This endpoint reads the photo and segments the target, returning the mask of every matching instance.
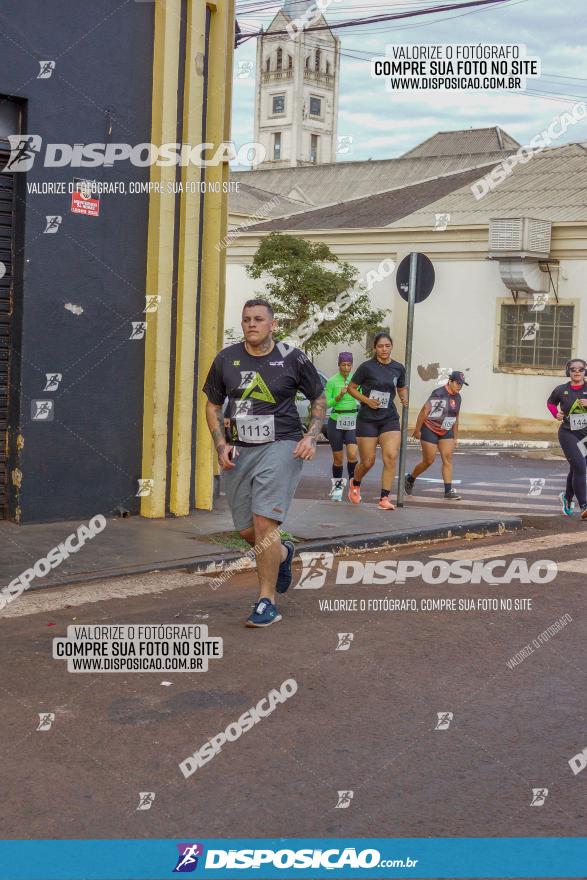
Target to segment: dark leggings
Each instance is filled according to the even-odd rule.
[[[580,507],[587,505],[587,454],[578,445],[583,438],[583,432],[574,432],[561,425],[558,433],[559,443],[570,465],[565,495],[569,501],[575,496]],[[585,445],[587,446],[587,439]]]

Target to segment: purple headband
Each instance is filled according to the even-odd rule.
[[[340,365],[341,361],[343,361],[352,363],[353,361],[353,357],[352,353],[348,352],[340,352],[338,356],[338,362]]]

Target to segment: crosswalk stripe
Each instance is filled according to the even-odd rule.
[[[433,483],[438,484],[443,484],[444,481],[442,479],[434,478],[428,478],[419,476],[418,480],[425,482]],[[453,480],[453,485],[461,484],[462,480]]]
[[[587,558],[583,558],[557,563],[558,570],[561,571],[575,573],[587,573]]]
[[[497,545],[492,545],[484,547],[474,547],[457,551],[445,552],[433,555],[432,558],[445,559],[462,559],[473,560],[499,557],[529,552],[535,552],[544,549],[551,550],[556,547],[563,547],[587,542],[587,528],[585,532],[556,534],[544,536]]]
[[[528,480],[524,481],[513,479],[511,481],[477,482],[463,484],[465,489],[502,487],[500,488],[516,488],[522,491],[530,488],[530,484]],[[566,483],[566,477],[560,480],[561,486],[556,487],[551,484],[559,481],[551,480],[547,480],[545,485],[542,490],[542,494],[549,491],[553,492],[558,494]]]
[[[555,504],[543,504],[522,502],[522,495],[519,503],[503,502],[478,501],[463,498],[463,502],[455,502],[451,509],[455,509],[457,506],[465,508],[468,507],[476,507],[486,509],[497,509],[503,511],[525,513],[540,511],[550,512],[550,514],[554,514],[561,509]],[[447,505],[447,501],[442,497],[425,497],[421,495],[412,497],[415,502],[420,501],[423,505],[434,504]]]
[[[541,498],[547,501],[551,501],[556,504],[558,501],[558,495],[550,495],[544,492],[539,495],[528,495],[527,493],[515,492],[503,492],[493,491],[489,494],[491,498],[517,498],[521,499],[532,498]],[[480,489],[476,491],[469,489],[460,488],[459,493],[466,499],[480,495],[487,497],[488,493]],[[420,494],[424,493],[428,495],[431,493],[438,492],[438,490],[433,488],[420,489]],[[417,495],[412,496],[417,498]]]

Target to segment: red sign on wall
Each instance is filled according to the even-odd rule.
[[[84,215],[93,216],[99,216],[100,200],[99,194],[94,191],[93,182],[88,180],[74,179],[71,206],[71,212]]]

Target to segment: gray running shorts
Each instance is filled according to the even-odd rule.
[[[279,440],[254,447],[236,447],[239,453],[235,461],[235,468],[224,470],[224,486],[228,502],[231,509],[234,525],[237,530],[242,530],[252,526],[254,513],[282,523],[286,516],[302,473],[303,461],[292,456],[298,442],[293,440]]]

